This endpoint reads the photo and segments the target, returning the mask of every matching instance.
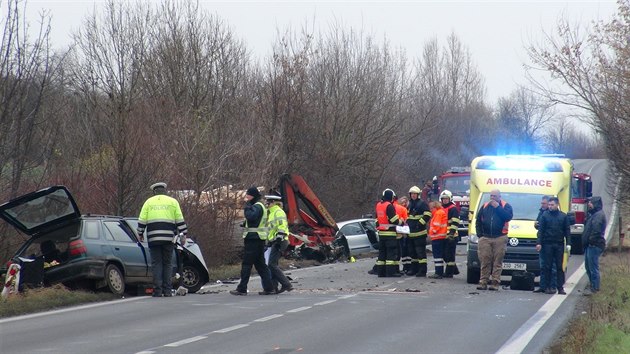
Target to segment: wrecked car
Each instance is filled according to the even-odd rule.
[[[118,216],[94,215],[82,215],[69,191],[63,186],[53,186],[20,197],[0,205],[0,217],[20,231],[30,237],[18,250],[9,263],[18,263],[22,267],[20,282],[30,286],[49,285],[59,283],[70,286],[87,286],[95,289],[106,288],[114,294],[122,295],[128,287],[134,287],[152,284],[151,261],[147,243],[140,243],[134,228],[138,218],[125,218]],[[178,245],[178,257],[174,257],[174,273],[184,274],[180,283],[192,293],[199,290],[209,279],[207,268],[198,246],[194,241],[189,238],[184,246]]]

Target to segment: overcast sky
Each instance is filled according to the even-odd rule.
[[[498,97],[507,96],[520,83],[525,83],[523,65],[528,59],[524,49],[525,44],[540,40],[543,31],[552,32],[559,17],[586,25],[596,20],[607,20],[616,12],[615,0],[600,1],[590,0],[577,1],[544,1],[540,0],[520,1],[509,0],[489,1],[410,0],[406,1],[242,1],[226,1],[200,0],[201,4],[224,20],[239,35],[243,38],[254,54],[261,57],[269,53],[278,28],[299,27],[308,21],[317,30],[326,31],[331,22],[338,22],[355,29],[362,29],[378,38],[387,37],[392,45],[404,48],[409,57],[413,58],[419,55],[424,44],[434,36],[443,44],[449,34],[453,31],[470,50],[474,60],[486,81],[488,97],[488,103],[495,104]],[[104,0],[28,0],[26,18],[34,23],[39,19],[38,14],[44,9],[49,10],[52,17],[52,40],[55,47],[67,46],[70,42],[69,34],[80,27],[83,18],[94,9],[103,8]]]

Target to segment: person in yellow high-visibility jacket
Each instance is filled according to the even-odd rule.
[[[179,204],[177,200],[166,195],[166,183],[160,182],[153,184],[150,188],[155,195],[145,201],[139,215],[137,231],[141,242],[145,239],[143,235],[146,228],[152,268],[154,289],[153,294],[154,298],[163,296],[168,297],[172,296],[172,258],[175,245],[174,241],[175,235],[184,234],[183,244],[187,233],[187,227]]]
[[[268,243],[271,249],[270,251],[268,265],[270,270],[272,283],[276,293],[281,293],[287,291],[292,291],[293,287],[289,280],[279,267],[279,259],[287,248],[289,243],[288,240],[289,233],[288,222],[286,214],[282,207],[282,199],[280,195],[265,195],[268,207],[268,226],[269,230]],[[278,282],[282,286],[278,290]]]

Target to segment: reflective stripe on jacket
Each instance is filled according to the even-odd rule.
[[[447,215],[448,223],[448,233],[453,235],[457,235],[460,222],[459,213],[456,206],[453,202],[449,202],[449,204],[443,206]]]
[[[247,214],[246,217],[245,228],[243,234],[243,238],[245,238],[250,234],[257,234],[258,238],[263,240],[267,240],[268,232],[269,232],[266,226],[267,222],[267,209],[262,202],[259,201],[250,207],[254,208],[259,205],[262,211],[262,215],[259,220],[251,221],[251,227],[250,224],[250,220],[247,219]]]
[[[283,240],[288,240],[289,230],[288,226],[288,222],[286,214],[280,206],[276,205],[272,205],[268,210],[268,221],[267,223],[269,231],[268,240],[271,241],[275,240],[275,239],[278,234],[284,234]]]
[[[174,235],[178,233],[182,233],[187,234],[187,227],[179,204],[177,200],[169,196],[160,194],[147,199],[143,205],[138,220],[138,225],[137,232],[142,235],[146,227],[148,244],[157,243],[163,243],[172,242]]]
[[[396,226],[401,224],[399,218],[396,212],[395,208],[391,202],[382,201],[376,204],[377,228],[379,237],[396,236]]]
[[[428,233],[432,241],[437,240],[445,239],[447,234],[447,230],[448,226],[447,221],[447,216],[445,210],[442,208],[437,208],[433,211],[432,218],[430,224],[430,228]]]
[[[425,202],[419,199],[410,199],[408,206],[408,210],[409,216],[407,219],[407,223],[410,229],[409,237],[427,236],[427,226],[429,223],[432,216],[428,206]]]

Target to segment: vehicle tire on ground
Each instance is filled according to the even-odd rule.
[[[201,276],[202,272],[197,268],[193,265],[188,264],[184,264],[182,272],[182,276],[180,279],[180,284],[186,288],[189,293],[194,293],[200,290],[201,287],[205,284],[206,280]]]
[[[480,279],[480,269],[478,269],[467,267],[467,283],[470,284],[478,284]]]
[[[109,290],[116,295],[123,295],[125,290],[125,281],[124,276],[122,272],[119,267],[113,264],[108,264],[105,270],[105,281],[107,285]]]

